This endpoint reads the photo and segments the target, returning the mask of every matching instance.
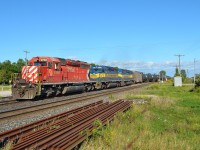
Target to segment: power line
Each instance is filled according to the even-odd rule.
[[[180,58],[185,55],[177,54],[179,55],[174,55],[179,57],[179,73],[181,76],[181,67]]]
[[[195,58],[194,60],[194,88],[195,86],[195,82],[196,76],[195,78],[196,74],[195,71],[196,73],[196,67],[195,69],[196,65],[195,65],[197,61],[196,60]]]

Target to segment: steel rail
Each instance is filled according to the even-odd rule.
[[[12,99],[12,96],[8,96],[10,97],[4,97],[1,99],[0,100],[0,105],[5,105],[9,104],[18,103],[19,101],[14,100],[16,99]]]
[[[10,130],[2,133],[0,133],[0,139],[3,143],[7,140],[5,139],[13,140],[17,140],[21,135],[25,135],[28,132],[38,128],[42,128],[43,126],[47,126],[53,122],[55,122],[63,118],[74,114],[82,111],[87,109],[91,107],[97,106],[103,103],[102,99],[101,101],[95,102],[78,108],[64,112],[60,114],[52,116],[48,118],[37,121],[27,125]]]
[[[71,137],[70,139],[68,135],[67,139],[63,140],[62,139],[62,144],[61,141],[59,143],[55,143],[52,147],[54,149],[69,149],[69,146],[75,142],[75,143],[74,147],[75,146],[79,143],[81,143],[80,138],[82,139],[83,136],[82,136],[78,133],[82,132],[80,131],[86,128],[89,130],[89,134],[91,135],[94,128],[92,124],[92,123],[94,120],[91,121],[86,123],[88,125],[83,128],[74,132],[72,136]],[[97,118],[102,122],[103,126],[104,125],[109,121],[113,119],[114,114],[119,111],[121,111],[119,110],[127,105],[120,105],[122,106],[117,105],[120,107],[116,107],[112,109],[108,110],[108,113],[107,111],[103,117],[102,115]]]
[[[137,88],[147,85],[145,84],[139,84],[138,86],[134,86],[121,89],[111,90],[113,91],[107,91],[100,93],[96,93],[92,95],[87,95],[83,97],[73,98],[69,100],[63,99],[65,100],[56,101],[49,103],[48,103],[41,105],[36,105],[28,107],[16,109],[17,110],[12,110],[0,113],[0,119],[6,119],[10,117],[14,117],[25,114],[32,113],[38,111],[39,111],[56,107],[62,106],[67,104],[71,104],[77,102],[79,102],[94,98],[102,96],[106,96],[107,95],[116,93],[121,92],[132,90],[133,88]]]
[[[59,149],[67,149],[71,147],[73,148],[75,144],[75,146],[84,140],[85,135],[80,135],[80,132],[87,128],[90,129],[90,134],[93,127],[92,123],[97,119],[99,119],[102,121],[103,125],[106,124],[107,120],[111,120],[116,113],[116,112],[124,110],[130,107],[130,104],[133,102],[127,101],[125,102],[121,100],[109,104],[101,105],[97,106],[99,107],[88,109],[67,118],[71,121],[67,121],[64,119],[62,119],[58,122],[52,125],[59,125],[60,127],[50,132],[44,132],[49,130],[47,129],[49,128],[41,129],[44,131],[39,130],[33,133],[28,134],[22,138],[21,138],[19,143],[15,145],[14,145],[13,149],[17,150],[18,149],[33,148],[42,149],[46,149],[50,148],[54,149],[58,148]]]
[[[70,121],[71,122],[66,122],[65,120],[64,124],[62,121],[62,124],[57,124],[55,125],[62,126],[56,130],[56,129],[51,132],[46,132],[36,131],[34,134],[36,135],[30,138],[28,136],[27,138],[23,138],[19,141],[25,141],[22,143],[18,144],[13,148],[16,149],[24,149],[24,148],[29,146],[32,147],[35,142],[37,142],[37,146],[41,144],[45,144],[48,140],[51,140],[55,138],[61,134],[68,131],[72,130],[75,126],[75,124],[81,125],[82,123],[80,121],[85,119],[91,115],[91,112],[89,111],[88,110],[86,114],[86,112],[78,114],[72,117],[69,117]],[[82,118],[80,118],[80,114],[83,114],[84,117]],[[92,111],[97,112],[99,108],[95,110]],[[46,131],[48,131],[48,128],[46,128]],[[76,118],[78,117],[79,119]],[[45,139],[46,137],[46,141]],[[68,127],[70,128],[67,128]],[[63,132],[60,132],[61,131]]]

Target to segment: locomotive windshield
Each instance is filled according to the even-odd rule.
[[[34,62],[34,66],[47,66],[47,62],[46,61],[44,62]]]

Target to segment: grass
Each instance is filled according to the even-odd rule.
[[[0,85],[0,91],[10,91],[11,89],[11,85]]]
[[[154,84],[144,88],[136,90],[131,93],[126,95],[125,98],[129,100],[139,98],[145,99],[148,103],[138,105],[134,104],[130,110],[124,113],[118,113],[115,118],[115,120],[106,127],[102,127],[101,134],[98,136],[94,136],[89,140],[84,143],[81,148],[83,150],[89,149],[100,150],[114,150],[118,149],[145,150],[149,150],[153,149],[158,150],[162,149],[164,150],[173,149],[171,150],[179,149],[192,150],[199,149],[200,145],[200,94],[198,90],[191,92],[192,86],[173,87],[171,83],[165,84]]]
[[[0,149],[1,150],[8,150],[12,149],[12,145],[13,147],[12,143],[7,143],[5,147],[1,148]]]

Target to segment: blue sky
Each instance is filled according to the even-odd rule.
[[[89,62],[93,62],[98,64],[111,65],[122,67],[129,69],[147,72],[156,73],[162,69],[166,70],[169,75],[173,75],[178,60],[175,54],[185,54],[182,58],[182,68],[186,69],[192,77],[193,65],[193,58],[200,59],[200,1],[196,0],[167,0],[165,1],[157,0],[69,0],[0,0],[0,61],[8,60],[15,61],[19,58],[25,58],[24,50],[30,51],[29,58],[36,56],[53,56],[67,58],[78,59]],[[197,67],[197,71],[200,72],[200,67]]]

